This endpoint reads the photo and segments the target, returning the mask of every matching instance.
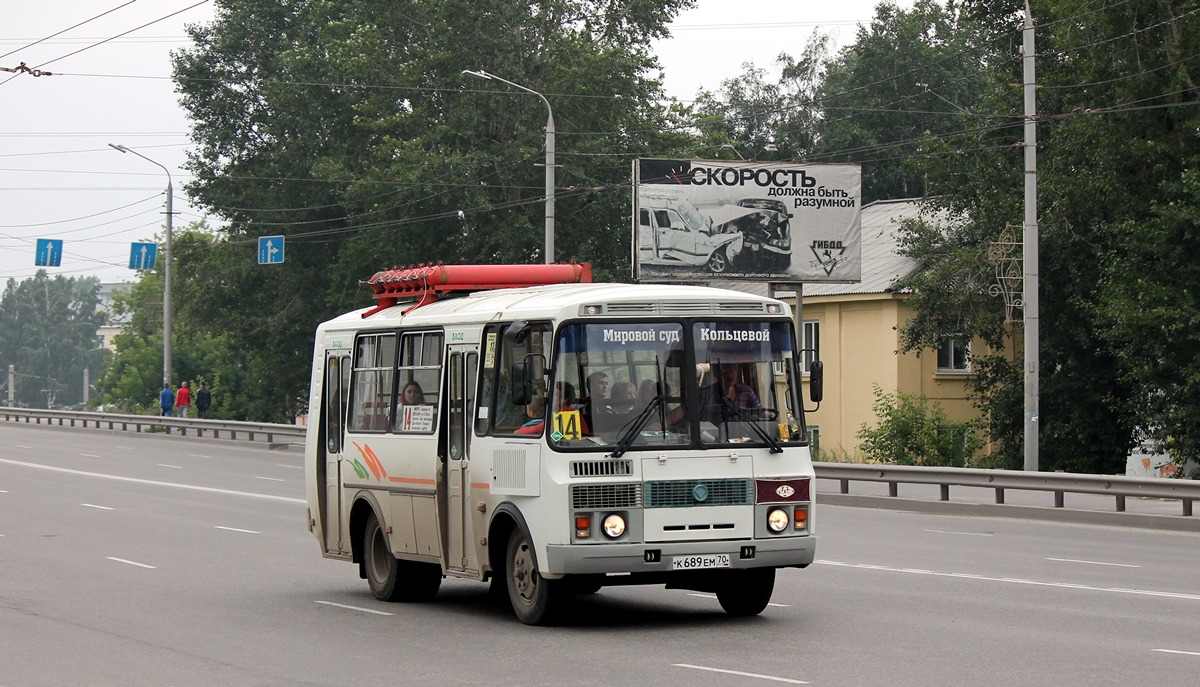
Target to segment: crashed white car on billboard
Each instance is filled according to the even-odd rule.
[[[775,282],[859,282],[861,273],[861,167],[851,164],[813,164],[740,161],[641,159],[634,162],[634,277],[643,281],[707,281],[715,274],[730,278]],[[660,224],[658,212],[680,210],[680,230],[673,216],[662,218],[671,220],[670,229]]]

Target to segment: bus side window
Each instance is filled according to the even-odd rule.
[[[394,368],[396,357],[396,336],[390,332],[359,335],[356,344],[352,376],[352,393],[349,426],[350,431],[363,432],[379,432],[387,429],[392,403]]]
[[[532,420],[527,414],[527,406],[513,404],[511,375],[513,363],[526,363],[529,356],[540,357],[542,361],[548,359],[551,333],[550,325],[546,323],[532,323],[528,335],[523,341],[513,342],[503,336],[505,325],[491,326],[485,330],[481,393],[478,400],[479,406],[476,417],[476,433],[517,434],[521,427]],[[546,392],[544,375],[534,379],[534,396],[544,400]],[[534,366],[540,370],[544,370],[544,363]]]
[[[431,433],[435,426],[440,397],[440,378],[444,337],[442,332],[427,332],[404,333],[397,372],[397,398],[392,423],[393,432]]]

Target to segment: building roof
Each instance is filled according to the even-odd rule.
[[[875,201],[863,207],[861,214],[861,281],[857,283],[805,283],[803,289],[804,297],[821,296],[889,293],[897,290],[897,283],[920,270],[922,265],[913,259],[899,254],[897,235],[900,221],[921,216],[920,199]]]

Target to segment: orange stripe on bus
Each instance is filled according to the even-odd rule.
[[[388,476],[388,479],[393,482],[412,484],[430,485],[434,485],[435,481],[431,479],[411,478]]]
[[[470,487],[476,489],[490,489],[490,483],[470,483]]]

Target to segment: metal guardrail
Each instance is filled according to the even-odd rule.
[[[1166,479],[1046,472],[1025,472],[983,469],[829,463],[814,463],[817,479],[839,480],[841,494],[849,494],[851,481],[887,483],[889,497],[898,497],[899,483],[940,486],[940,501],[950,501],[950,486],[994,489],[996,504],[1005,504],[1005,490],[1054,492],[1054,508],[1064,508],[1064,493],[1070,493],[1112,496],[1115,500],[1115,512],[1125,512],[1127,497],[1177,500],[1181,503],[1183,516],[1193,516],[1193,502],[1200,499],[1200,480]]]
[[[899,484],[938,485],[940,501],[949,502],[951,486],[993,489],[996,504],[1004,504],[1006,490],[1053,492],[1055,509],[1064,509],[1065,493],[1113,496],[1116,512],[1126,512],[1126,498],[1154,498],[1180,501],[1182,516],[1193,517],[1195,501],[1200,500],[1200,480],[1162,479],[1063,473],[838,463],[816,462],[814,466],[817,480],[838,480],[841,494],[849,495],[851,482],[887,483],[889,497],[899,497]],[[0,407],[0,419],[7,422],[142,432],[162,431],[189,436],[265,441],[270,445],[281,443],[303,443],[306,431],[304,426],[168,417]]]
[[[222,438],[254,442],[263,441],[272,446],[284,443],[304,442],[307,427],[294,425],[242,422],[219,420],[106,413],[0,407],[0,417],[5,422],[12,422],[63,427],[77,427],[139,432],[161,432],[183,436]]]

